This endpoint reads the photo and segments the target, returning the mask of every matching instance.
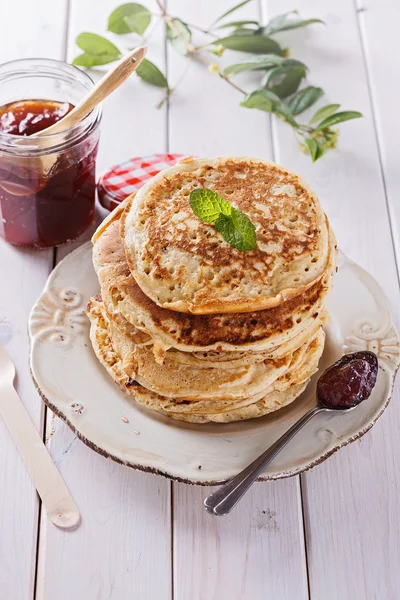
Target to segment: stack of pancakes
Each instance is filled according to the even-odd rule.
[[[262,416],[286,405],[299,396],[316,370],[324,345],[324,307],[336,269],[336,245],[333,233],[316,197],[300,178],[277,165],[250,158],[198,159],[188,158],[157,175],[107,217],[95,234],[93,258],[101,293],[89,301],[87,313],[91,321],[91,339],[96,356],[123,391],[140,405],[175,419],[197,423],[234,421]],[[190,207],[189,193],[196,188],[210,188],[247,215],[256,227],[257,249],[243,252],[232,247],[213,226],[198,219]]]

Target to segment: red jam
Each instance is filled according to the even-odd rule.
[[[317,386],[317,396],[319,404],[332,409],[346,409],[354,407],[369,397],[376,383],[378,371],[378,361],[377,357],[374,353],[367,351],[360,351],[354,353],[345,355],[324,372],[318,381]]]
[[[76,239],[91,223],[94,216],[95,187],[95,163],[97,151],[97,138],[89,140],[87,135],[76,142],[66,143],[62,149],[55,152],[50,149],[46,155],[32,155],[28,157],[0,151],[0,208],[3,234],[6,240],[15,245],[39,248],[58,245]],[[17,136],[28,136],[39,132],[57,122],[74,108],[72,104],[45,100],[24,100],[0,107],[0,132]],[[49,171],[44,170],[50,165]]]

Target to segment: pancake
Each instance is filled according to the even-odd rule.
[[[326,270],[329,252],[328,230],[324,214],[317,198],[300,178],[278,165],[251,158],[236,158],[198,159],[188,158],[161,172],[144,185],[129,201],[121,222],[121,230],[129,269],[145,295],[161,308],[185,313],[210,314],[253,312],[277,306],[289,299],[302,294],[319,280]],[[247,215],[256,227],[257,245],[254,250],[242,252],[232,247],[212,225],[205,223],[196,217],[189,204],[189,193],[196,188],[208,188],[218,193],[234,207]]]
[[[312,341],[303,356],[303,360],[298,364],[286,386],[279,389],[272,387],[265,391],[260,399],[252,397],[241,402],[178,402],[161,396],[149,390],[130,378],[124,370],[121,358],[115,350],[106,319],[100,302],[91,300],[88,305],[87,313],[91,321],[90,337],[96,355],[113,379],[126,394],[140,405],[152,410],[179,420],[198,423],[215,422],[227,422],[263,416],[293,401],[304,389],[310,376],[317,370],[318,361],[323,349],[324,335],[322,331]],[[302,364],[307,366],[301,369],[303,381],[298,382],[296,372]]]
[[[142,334],[148,341],[149,337],[135,328],[119,313],[111,314],[106,311],[108,320],[112,322],[114,326],[118,328],[121,334],[129,339],[135,344],[151,346],[156,361],[161,365],[167,357],[172,368],[177,368],[182,364],[194,367],[198,369],[207,369],[217,367],[223,369],[232,369],[247,365],[265,361],[269,359],[279,359],[293,353],[304,344],[314,337],[320,327],[324,325],[327,320],[327,311],[322,311],[321,316],[313,320],[311,325],[293,339],[269,351],[248,352],[242,351],[221,352],[213,351],[183,352],[174,348],[166,349],[151,341],[142,342]],[[97,298],[101,301],[101,295]]]
[[[112,323],[108,322],[108,329],[115,349],[122,360],[124,370],[129,376],[148,389],[166,397],[191,401],[201,399],[214,400],[212,399],[231,400],[246,398],[258,394],[269,387],[280,377],[287,372],[290,366],[295,366],[296,361],[300,361],[306,350],[317,336],[318,331],[314,337],[292,354],[279,359],[271,359],[231,368],[221,368],[218,363],[210,363],[205,374],[204,364],[198,366],[175,363],[173,355],[167,353],[162,364],[156,361],[150,346],[138,347],[122,334]],[[105,315],[103,306],[101,308],[103,315]]]
[[[205,315],[192,315],[161,308],[144,294],[132,276],[126,262],[123,245],[119,233],[119,220],[124,210],[125,205],[121,205],[103,222],[93,237],[94,246],[93,261],[100,283],[102,296],[108,313],[119,320],[120,327],[129,327],[125,321],[144,334],[141,343],[159,342],[166,348],[172,348],[186,352],[221,352],[221,361],[226,360],[222,353],[229,352],[267,352],[274,356],[273,351],[277,351],[276,357],[283,356],[301,345],[315,326],[315,322],[321,317],[324,303],[331,288],[336,267],[336,242],[332,232],[329,228],[329,260],[328,267],[322,278],[302,294],[274,308],[248,313]]]

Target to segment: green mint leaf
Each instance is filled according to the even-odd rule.
[[[299,91],[289,102],[288,106],[291,111],[293,115],[297,115],[301,113],[310,107],[318,101],[322,97],[324,93],[322,89],[317,87],[309,86]]]
[[[285,98],[295,93],[297,90],[302,80],[306,75],[306,70],[305,66],[284,66],[269,70],[261,82],[262,86],[267,88],[281,98]]]
[[[214,191],[207,189],[200,188],[193,190],[190,194],[190,206],[197,217],[204,222],[214,224],[221,214],[229,217],[232,212],[232,206]]]
[[[243,52],[247,52],[257,54],[266,54],[270,53],[282,56],[284,52],[280,45],[276,41],[269,37],[264,35],[257,35],[256,32],[251,34],[247,33],[243,35],[232,35],[227,37],[214,40],[212,44],[221,44],[227,49]]]
[[[84,51],[87,55],[99,55],[114,56],[118,59],[121,55],[119,49],[107,39],[99,35],[87,32],[83,32],[77,36],[76,43],[80,49]]]
[[[316,111],[309,123],[312,124],[323,120],[335,113],[340,108],[340,104],[330,104],[322,107]]]
[[[225,241],[240,251],[247,251],[256,249],[257,239],[254,225],[246,215],[240,211],[232,207],[232,212],[231,216],[220,215],[214,225],[217,230],[221,234]]]
[[[257,241],[255,227],[248,217],[239,210],[234,207],[217,193],[211,190],[202,188],[194,189],[190,194],[190,205],[195,215],[204,222],[214,225],[217,230],[228,243],[240,251],[245,251],[255,249]]]
[[[345,121],[353,119],[362,117],[362,113],[355,111],[341,111],[343,112],[336,113],[325,119],[318,125],[317,130],[321,130]]]
[[[185,55],[189,54],[188,45],[190,44],[192,37],[192,33],[188,26],[184,22],[177,18],[171,20],[173,27],[172,29],[168,24],[167,27],[167,38],[175,49],[182,54]]]
[[[168,82],[166,78],[157,66],[146,58],[144,58],[141,63],[136,70],[137,75],[145,82],[158,87],[165,88],[169,88]]]
[[[320,144],[315,140],[311,138],[306,138],[305,142],[310,152],[311,158],[312,158],[312,162],[314,162],[320,158],[324,154],[325,150],[321,144]]]
[[[151,12],[144,6],[137,3],[126,3],[116,8],[111,14],[108,21],[108,30],[114,33],[120,34],[124,34],[133,32],[142,35],[147,28],[151,20]]]
[[[224,69],[223,73],[227,76],[243,72],[244,71],[263,70],[276,66],[281,65],[284,61],[283,57],[272,54],[253,56],[228,66]]]
[[[77,56],[71,63],[76,66],[81,66],[89,69],[95,66],[105,65],[115,61],[119,59],[121,55],[110,55],[104,54],[100,55],[84,53]]]
[[[234,6],[225,12],[216,19],[210,27],[210,29],[218,23],[223,19],[242,7],[249,3],[252,0],[243,0],[238,4]]]

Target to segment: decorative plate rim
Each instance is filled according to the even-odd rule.
[[[28,326],[30,345],[30,373],[37,392],[48,408],[65,423],[80,440],[92,450],[104,457],[110,459],[114,462],[134,470],[159,475],[173,481],[194,485],[207,486],[220,485],[227,479],[198,480],[182,477],[171,473],[166,469],[154,467],[123,460],[111,452],[105,450],[83,434],[70,420],[66,414],[49,399],[41,388],[33,373],[32,364],[32,355],[37,336],[32,333],[32,327],[33,317],[43,297],[51,286],[52,281],[64,263],[73,254],[91,247],[91,242],[86,242],[68,255],[56,266],[50,274],[40,296],[33,306],[29,318]],[[268,482],[283,479],[302,474],[321,464],[339,450],[364,436],[375,424],[385,411],[392,398],[397,373],[400,366],[400,353],[391,369],[381,369],[390,379],[390,386],[385,400],[378,413],[361,429],[355,434],[339,442],[317,458],[292,469],[286,469],[278,473],[260,475],[257,481]],[[386,298],[378,283],[368,272],[341,252],[340,253],[340,265],[349,264],[363,271],[378,287],[387,303]],[[389,326],[394,332],[398,341],[399,339],[390,310],[389,312]]]
[[[227,481],[226,479],[205,481],[180,477],[172,474],[164,470],[124,461],[112,454],[104,450],[83,435],[71,422],[62,411],[55,406],[44,394],[30,369],[31,378],[39,395],[48,408],[68,426],[76,437],[93,451],[102,456],[122,466],[129,468],[133,470],[151,474],[161,476],[169,480],[190,485],[209,486],[221,485]],[[366,427],[357,434],[336,445],[317,459],[304,466],[291,470],[286,470],[281,473],[268,476],[261,475],[257,478],[257,482],[262,482],[275,481],[288,478],[305,473],[324,462],[342,448],[353,443],[364,436],[375,424],[385,411],[391,400],[395,383],[395,379],[400,365],[397,365],[392,377],[392,383],[390,392],[384,405],[373,421],[370,421]]]

